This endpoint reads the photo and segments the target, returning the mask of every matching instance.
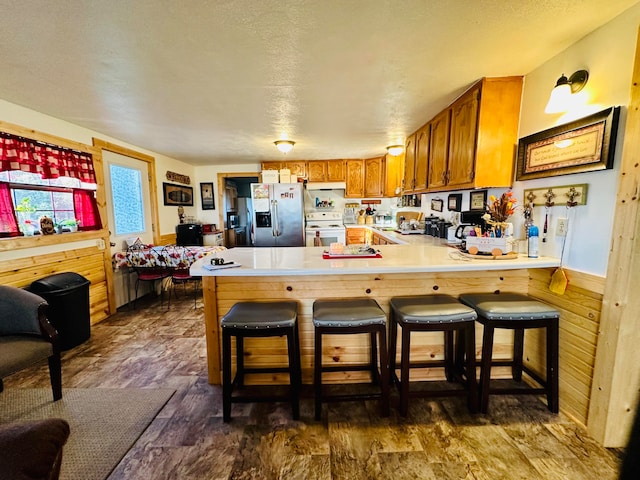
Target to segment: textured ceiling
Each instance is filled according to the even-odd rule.
[[[387,145],[400,142],[482,76],[524,75],[634,4],[637,0],[238,0],[144,1],[0,0],[0,43],[3,68],[0,78],[0,98],[193,164],[232,164],[284,158],[271,143],[284,134],[297,142],[288,159],[364,158],[383,154]]]

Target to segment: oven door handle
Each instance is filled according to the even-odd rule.
[[[272,225],[272,236],[276,237],[280,236],[279,224],[278,211],[278,204],[277,200],[273,200],[271,201],[272,207],[273,222]]]

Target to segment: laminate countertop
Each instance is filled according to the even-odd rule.
[[[433,239],[432,244],[414,245],[379,245],[373,247],[381,253],[381,258],[351,258],[323,259],[323,253],[328,247],[239,247],[212,254],[197,261],[190,268],[191,274],[197,276],[256,276],[361,274],[376,273],[462,272],[556,267],[560,265],[559,258],[545,257],[529,258],[521,254],[514,258],[493,260],[489,258],[470,258],[466,255],[461,255],[457,249],[442,244],[440,239]],[[203,267],[216,255],[226,261],[241,265],[239,267],[216,270],[209,270]]]

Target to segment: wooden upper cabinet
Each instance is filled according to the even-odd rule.
[[[291,174],[301,178],[306,178],[306,161],[283,161],[279,162],[273,161],[266,161],[261,163],[262,170],[272,170],[289,169]]]
[[[429,165],[428,184],[428,189],[443,187],[447,185],[447,172],[449,139],[450,117],[450,109],[446,109],[435,117],[430,124],[431,128],[428,165]]]
[[[332,182],[341,182],[345,181],[345,160],[328,160],[327,163],[327,181]]]
[[[271,161],[261,162],[261,169],[264,170],[279,170],[282,168],[283,162],[278,161],[278,162]]]
[[[395,197],[399,196],[402,188],[404,169],[404,151],[401,155],[394,156],[387,154],[384,161],[385,165],[385,174],[383,190],[383,197]]]
[[[484,78],[481,85],[475,156],[473,187],[478,188],[501,187],[511,187],[514,179],[514,170],[517,148],[523,79],[520,75],[511,77],[489,78]]]
[[[432,120],[431,146],[429,172],[429,191],[438,191],[473,188],[512,187],[517,141],[523,79],[519,76],[509,77],[485,78],[475,84],[448,108]],[[448,117],[449,127],[445,136],[443,122],[441,132],[436,132],[436,120],[440,121],[444,115]]]
[[[365,174],[364,189],[364,197],[382,197],[383,193],[384,175],[384,157],[374,158],[364,160],[364,170]]]
[[[345,197],[356,198],[364,198],[364,160],[346,160],[346,184]]]
[[[416,132],[415,157],[414,179],[415,177],[413,192],[424,192],[427,188],[427,182],[428,166],[430,143],[430,125],[429,123]]]
[[[308,175],[307,180],[310,182],[323,182],[327,181],[327,160],[321,160],[319,161],[307,161],[307,169]]]
[[[478,131],[478,117],[480,93],[480,84],[468,91],[451,106],[451,121],[449,143],[448,168],[447,182],[450,187],[467,186],[473,182],[475,171],[476,143]]]
[[[307,173],[306,166],[306,161],[289,161],[287,162],[283,162],[282,168],[286,168],[290,169],[291,175],[295,175],[301,178],[306,178]]]
[[[415,181],[415,147],[416,135],[415,133],[407,137],[405,144],[404,172],[403,187],[403,194],[411,193],[414,191]]]

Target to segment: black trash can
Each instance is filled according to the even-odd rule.
[[[89,281],[81,275],[71,272],[65,272],[48,276],[33,282],[30,287],[30,291],[44,298],[48,303],[47,317],[59,333],[62,350],[68,350],[80,344],[89,339],[90,333]]]

